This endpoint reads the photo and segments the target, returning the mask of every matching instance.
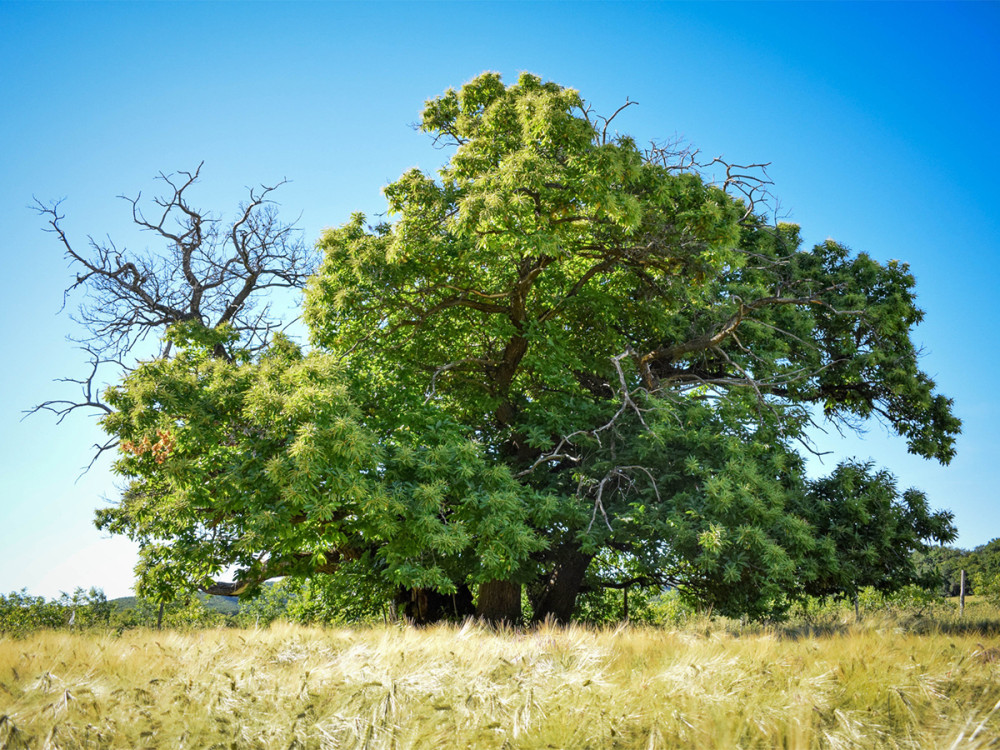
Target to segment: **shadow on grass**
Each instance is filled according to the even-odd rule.
[[[1000,620],[993,618],[970,618],[942,620],[931,616],[909,617],[899,618],[882,618],[862,619],[858,622],[848,621],[813,623],[779,624],[769,626],[769,630],[780,638],[796,641],[811,638],[845,637],[860,630],[871,629],[877,630],[888,627],[897,628],[901,633],[920,635],[971,636],[987,638],[1000,637]],[[740,634],[746,634],[751,630],[745,627],[740,629]]]

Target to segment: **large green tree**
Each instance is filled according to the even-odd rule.
[[[910,334],[921,318],[905,263],[882,264],[830,241],[803,249],[796,226],[767,221],[760,201],[763,173],[716,162],[701,169],[688,154],[638,145],[591,112],[577,92],[526,74],[510,87],[491,73],[426,103],[420,126],[452,154],[435,176],[413,169],[385,189],[391,220],[371,226],[361,214],[321,237],[322,265],[307,287],[306,314],[313,346],[307,355],[279,337],[268,353],[240,354],[226,325],[175,324],[176,355],[141,366],[112,391],[106,426],[124,450],[116,468],[133,482],[121,504],[101,514],[101,525],[136,537],[144,545],[144,580],[248,592],[273,575],[335,575],[349,565],[402,592],[417,620],[474,612],[491,619],[519,620],[525,592],[534,618],[569,619],[583,585],[671,585],[723,612],[758,616],[779,611],[794,597],[831,581],[834,502],[806,480],[802,455],[814,417],[850,427],[875,417],[900,434],[914,454],[949,462],[960,423],[920,366]],[[918,544],[951,533],[949,518],[931,526],[895,513]],[[629,571],[630,581],[594,562],[611,555]],[[227,588],[210,581],[232,565],[237,580]]]

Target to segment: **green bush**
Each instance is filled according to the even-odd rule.
[[[180,599],[163,604],[162,627],[176,629],[190,629],[220,627],[227,624],[228,619],[225,615],[206,606],[204,595],[194,595],[187,599]],[[119,631],[139,627],[153,628],[158,625],[160,613],[160,603],[143,598],[134,598],[128,606],[120,609],[114,613],[109,625]]]
[[[37,630],[69,627],[80,628],[109,626],[114,608],[100,589],[92,588],[86,591],[78,587],[72,594],[62,593],[58,599],[47,601],[44,597],[29,595],[26,589],[6,595],[0,595],[0,633],[20,635]]]
[[[239,627],[266,627],[276,620],[287,619],[287,610],[290,597],[294,597],[301,584],[286,578],[272,585],[265,585],[255,598],[240,601],[238,613],[232,618],[232,622]]]
[[[981,571],[977,571],[972,576],[973,587],[976,593],[984,597],[988,602],[994,606],[1000,607],[1000,573],[992,573]]]
[[[362,565],[346,563],[337,576],[324,575],[290,583],[285,618],[298,624],[317,624],[330,625],[383,622],[392,618],[394,611],[393,598],[396,591]]]

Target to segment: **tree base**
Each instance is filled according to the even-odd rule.
[[[521,611],[521,584],[505,581],[494,580],[481,584],[479,588],[476,606],[476,616],[485,621],[492,624],[519,624],[522,618]]]

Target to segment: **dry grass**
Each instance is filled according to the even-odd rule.
[[[478,626],[323,630],[284,625],[261,631],[127,632],[123,635],[43,632],[19,639],[0,639],[0,748],[596,748],[953,748],[1000,748],[1000,661],[996,660],[1000,639],[976,632],[908,634],[886,621],[866,623],[821,636],[792,637],[786,632],[758,628],[737,634],[705,623],[681,630],[548,628],[525,632],[495,632]]]

